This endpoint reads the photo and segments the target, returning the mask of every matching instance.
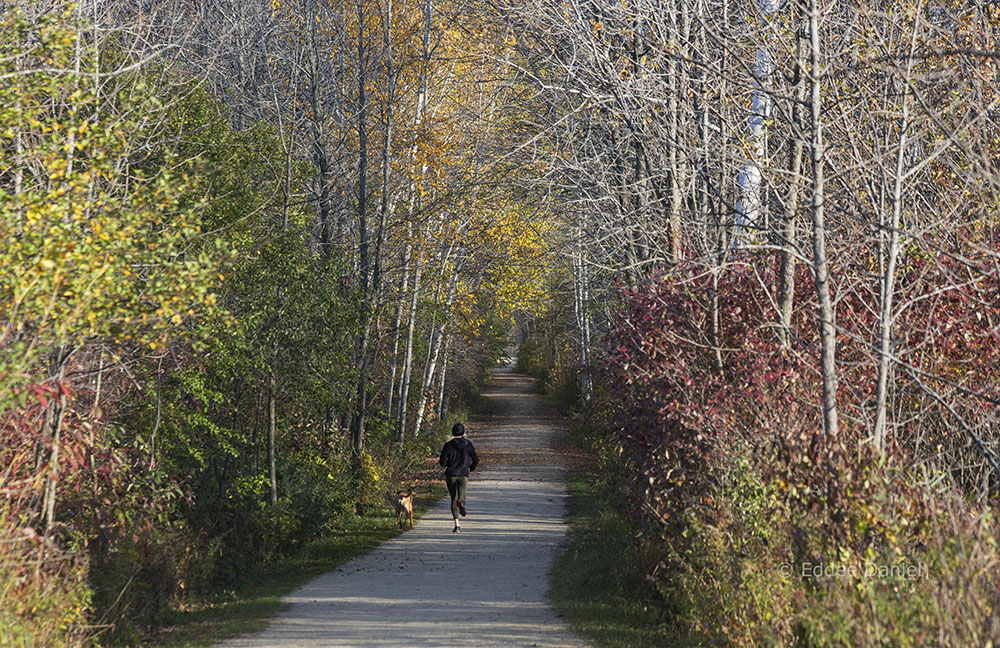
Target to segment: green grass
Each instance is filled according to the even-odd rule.
[[[630,557],[631,523],[612,506],[619,493],[607,476],[594,468],[587,468],[571,474],[568,484],[569,494],[569,514],[567,520],[571,527],[569,540],[555,560],[550,577],[550,600],[557,613],[565,619],[576,632],[597,648],[614,647],[680,646],[685,645],[670,636],[669,628],[653,605],[648,591],[640,577],[635,576]]]
[[[329,535],[305,545],[302,549],[265,568],[258,568],[239,589],[212,596],[184,610],[175,610],[163,616],[153,631],[153,636],[141,644],[170,648],[206,646],[231,637],[264,629],[270,618],[280,610],[282,597],[316,577],[376,548],[379,544],[400,534],[394,513],[387,505],[363,516],[351,516]],[[416,518],[443,496],[444,490],[438,482],[420,487],[415,495],[414,512]]]

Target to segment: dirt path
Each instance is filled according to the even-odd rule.
[[[454,534],[447,500],[442,500],[417,523],[415,529],[378,547],[375,551],[317,579],[285,598],[288,604],[265,632],[224,643],[225,648],[464,646],[501,647],[515,646],[578,647],[585,646],[546,604],[547,575],[554,553],[568,530],[563,521],[565,492],[562,466],[554,447],[561,445],[562,419],[550,404],[531,392],[532,379],[514,373],[498,373],[486,396],[491,402],[493,414],[475,419],[466,425],[483,463],[470,480],[467,497],[469,514],[459,535]]]

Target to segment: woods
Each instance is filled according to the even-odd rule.
[[[636,541],[623,549],[670,632],[697,645],[983,645],[1000,637],[996,504],[1000,478],[996,375],[1000,345],[998,8],[959,0],[877,3],[751,0],[440,2],[429,0],[219,0],[138,2],[9,2],[0,9],[0,515],[0,643],[50,645],[142,643],[163,611],[244,578],[248,566],[267,562],[368,512],[436,446],[440,429],[474,394],[513,338],[520,346],[518,364],[580,414],[580,426],[608,473],[623,475],[620,495]],[[921,566],[923,578],[815,579],[777,566]]]
[[[570,379],[588,385],[593,367],[600,367],[586,410],[585,436],[599,455],[599,471],[617,475],[632,527],[631,563],[672,634],[700,645],[986,645],[999,635],[996,508],[999,473],[996,384],[997,181],[996,9],[972,3],[712,2],[679,0],[671,3],[527,2],[517,13],[524,72],[552,114],[539,128],[548,146],[541,183],[556,187],[568,230],[578,229],[586,272],[574,264],[576,326],[566,327],[554,306],[526,347],[522,365],[546,377],[554,394]],[[900,566],[921,566],[920,578],[899,577]],[[818,578],[803,565],[831,568]]]
[[[3,7],[2,255],[1,426],[3,540],[0,643],[62,646],[84,641],[141,642],[151,623],[170,606],[243,581],[251,566],[268,562],[335,528],[339,520],[377,508],[402,474],[419,467],[455,403],[475,391],[505,344],[513,313],[529,307],[539,274],[520,271],[546,244],[534,233],[533,216],[489,178],[506,172],[493,153],[506,127],[492,118],[505,93],[491,63],[497,45],[487,26],[457,22],[459,7],[441,3],[256,2],[22,2]]]

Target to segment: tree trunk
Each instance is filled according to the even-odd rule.
[[[398,357],[403,305],[408,286],[409,269],[412,253],[412,245],[411,241],[412,231],[412,224],[407,222],[407,236],[402,258],[400,282],[393,318],[392,332],[393,338],[390,360],[389,380],[385,405],[386,414],[391,420],[396,377],[398,369]]]
[[[456,290],[458,277],[462,263],[462,252],[459,252],[459,258],[451,279],[444,309],[445,320],[436,327],[431,346],[431,356],[427,366],[422,384],[420,399],[416,413],[416,420],[414,426],[414,437],[419,435],[429,394],[430,394],[434,373],[444,331],[450,318],[451,307]]]
[[[437,415],[439,421],[444,421],[447,415],[445,395],[446,391],[446,384],[448,376],[449,362],[449,356],[452,339],[451,333],[445,335],[445,339],[443,349],[443,356],[441,370],[439,373],[439,377],[438,397],[437,402],[438,406]]]
[[[261,420],[264,418],[263,413],[264,406],[263,405],[264,395],[262,391],[258,391],[255,398],[255,403],[254,422],[251,434],[251,447],[253,450],[253,473],[255,477],[259,471],[259,457],[258,436],[261,425]]]
[[[719,307],[719,288],[718,290],[720,267],[716,267],[711,269],[712,282],[710,300],[710,304],[712,324],[711,333],[712,337],[713,357],[714,366],[717,373],[721,373],[724,368],[723,359],[721,351],[720,316]]]
[[[412,374],[413,348],[413,340],[416,318],[422,261],[418,254],[414,264],[414,273],[413,292],[410,305],[403,366],[397,408],[398,441],[401,448],[405,440],[406,429],[408,392]],[[414,115],[415,133],[411,147],[411,159],[416,161],[418,150],[417,140],[426,108],[427,79],[430,57],[430,35],[432,24],[432,0],[423,0],[422,62],[419,71],[416,106]],[[410,182],[410,216],[412,220],[421,209],[420,190],[415,181]],[[426,172],[426,164],[422,163],[420,174],[421,179]],[[418,228],[418,237],[422,228]]]
[[[324,113],[320,98],[320,79],[319,24],[319,16],[314,2],[311,17],[309,87],[312,116],[312,137],[313,159],[317,170],[316,185],[316,196],[321,230],[320,235],[320,245],[322,256],[328,259],[332,251],[333,237],[333,229],[330,190],[330,175],[329,160],[324,142],[321,121]]]
[[[276,452],[275,448],[276,436],[276,384],[275,375],[272,369],[269,375],[268,401],[267,412],[268,419],[267,428],[267,451],[268,471],[270,487],[270,501],[273,506],[277,501],[276,460]]]
[[[381,246],[390,211],[389,192],[391,165],[390,155],[393,132],[393,106],[395,86],[395,75],[392,48],[392,33],[393,7],[392,0],[387,0],[383,43],[386,54],[386,73],[388,88],[384,110],[381,195],[380,210],[379,243],[376,263],[381,266]],[[386,395],[386,416],[390,416],[396,368],[396,355],[398,351],[398,336],[400,323],[402,294],[399,295],[396,306],[393,330],[393,345],[389,383]],[[406,271],[406,263],[404,260],[401,291],[405,293]]]
[[[359,1],[356,6],[359,27],[357,41],[358,70],[357,75],[358,99],[357,124],[358,140],[358,182],[357,207],[359,242],[358,273],[363,303],[362,333],[357,355],[358,374],[354,415],[351,422],[352,447],[356,457],[360,457],[363,446],[367,405],[368,356],[369,340],[374,309],[371,303],[370,276],[369,240],[367,218],[367,171],[368,163],[367,140],[367,109],[365,53],[364,4]]]
[[[161,422],[162,396],[162,357],[157,361],[156,378],[156,398],[155,419],[150,438],[150,453],[149,466],[150,470],[154,469],[156,462],[156,441],[158,432]]]
[[[367,107],[365,53],[364,4],[359,1],[357,5],[357,15],[359,27],[357,42],[358,67],[357,78],[358,97],[357,106],[358,155],[357,159],[358,171],[357,207],[359,242],[359,275],[362,294],[367,297],[369,282],[369,243],[367,221],[367,180],[368,162],[367,139]]]
[[[409,307],[407,331],[405,340],[402,373],[399,388],[399,394],[397,408],[398,440],[401,446],[405,439],[407,416],[407,408],[408,394],[412,373],[414,333],[416,324],[416,318],[421,275],[421,260],[418,255],[414,264],[414,274],[413,289]]]
[[[360,457],[363,450],[367,407],[367,376],[368,366],[370,326],[366,325],[362,335],[358,356],[360,360],[359,373],[356,391],[356,406],[354,415],[351,422],[352,447],[355,457]]]
[[[589,335],[588,286],[586,252],[583,242],[583,224],[578,219],[577,248],[574,257],[574,304],[580,348],[580,378],[581,398],[584,403],[589,402],[591,387],[589,359]]]
[[[822,130],[822,109],[821,90],[822,76],[819,23],[821,0],[808,0],[808,13],[810,40],[810,56],[811,162],[813,177],[812,213],[813,265],[818,302],[818,309],[821,343],[820,366],[823,389],[823,417],[824,431],[829,437],[838,435],[837,376],[835,362],[836,335],[835,318],[831,297],[829,269],[825,244],[824,181],[825,148]]]
[[[886,432],[888,389],[892,355],[891,345],[896,266],[900,248],[900,226],[902,203],[904,154],[908,142],[909,116],[909,96],[913,57],[913,52],[917,35],[917,25],[914,24],[912,33],[901,101],[901,112],[894,182],[891,198],[891,219],[888,227],[887,260],[881,284],[879,319],[879,349],[878,378],[876,400],[876,417],[874,433],[874,444],[880,452],[884,447]],[[885,227],[882,228],[882,238],[886,236]]]
[[[43,489],[41,510],[44,532],[49,533],[54,529],[59,466],[61,439],[61,429],[66,407],[66,398],[62,390],[62,381],[65,376],[65,367],[72,353],[61,346],[51,353],[49,367],[49,382],[58,389],[46,408],[43,423],[43,440],[47,440],[50,445]]]
[[[779,337],[782,347],[787,349],[791,342],[791,321],[794,303],[796,252],[796,223],[801,185],[801,179],[804,144],[800,133],[800,105],[805,103],[807,87],[805,82],[806,72],[806,64],[802,34],[796,30],[797,49],[795,77],[796,81],[796,90],[795,99],[792,103],[790,117],[792,134],[789,157],[790,185],[784,208],[784,219],[781,244],[780,293],[779,301],[780,321]]]
[[[679,112],[678,108],[679,74],[678,56],[672,54],[669,58],[668,81],[668,112],[669,116],[668,133],[670,186],[669,219],[671,259],[674,264],[679,264],[681,260],[681,207],[682,203],[680,173],[678,159],[678,151],[680,147],[679,136]],[[673,3],[670,10],[671,24],[677,37],[681,36],[677,20],[677,5]]]
[[[760,15],[759,21],[762,43],[756,52],[756,60],[753,67],[754,89],[751,95],[751,113],[746,130],[748,139],[748,157],[743,163],[737,181],[739,196],[737,203],[735,224],[737,236],[744,234],[748,228],[759,228],[763,207],[761,195],[762,179],[762,168],[766,160],[767,121],[770,117],[772,104],[769,92],[770,79],[773,65],[768,45],[769,18],[778,10],[778,0],[759,0],[758,8]]]

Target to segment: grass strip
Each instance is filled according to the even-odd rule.
[[[387,504],[365,515],[348,517],[330,534],[305,545],[298,551],[281,559],[272,565],[257,568],[237,590],[215,595],[183,610],[174,610],[162,616],[157,626],[153,628],[153,645],[163,648],[182,648],[207,646],[232,637],[262,630],[282,606],[283,597],[313,579],[375,549],[378,545],[401,534],[394,512]],[[446,494],[439,481],[420,486],[414,496],[414,518],[418,517]]]
[[[652,603],[648,589],[634,568],[632,544],[634,531],[631,522],[613,506],[621,496],[620,491],[609,476],[592,466],[571,472],[568,482],[568,521],[571,530],[567,543],[557,556],[550,574],[550,601],[557,613],[565,619],[573,630],[596,648],[667,646],[685,646],[670,635],[669,624],[663,622],[659,612]]]

